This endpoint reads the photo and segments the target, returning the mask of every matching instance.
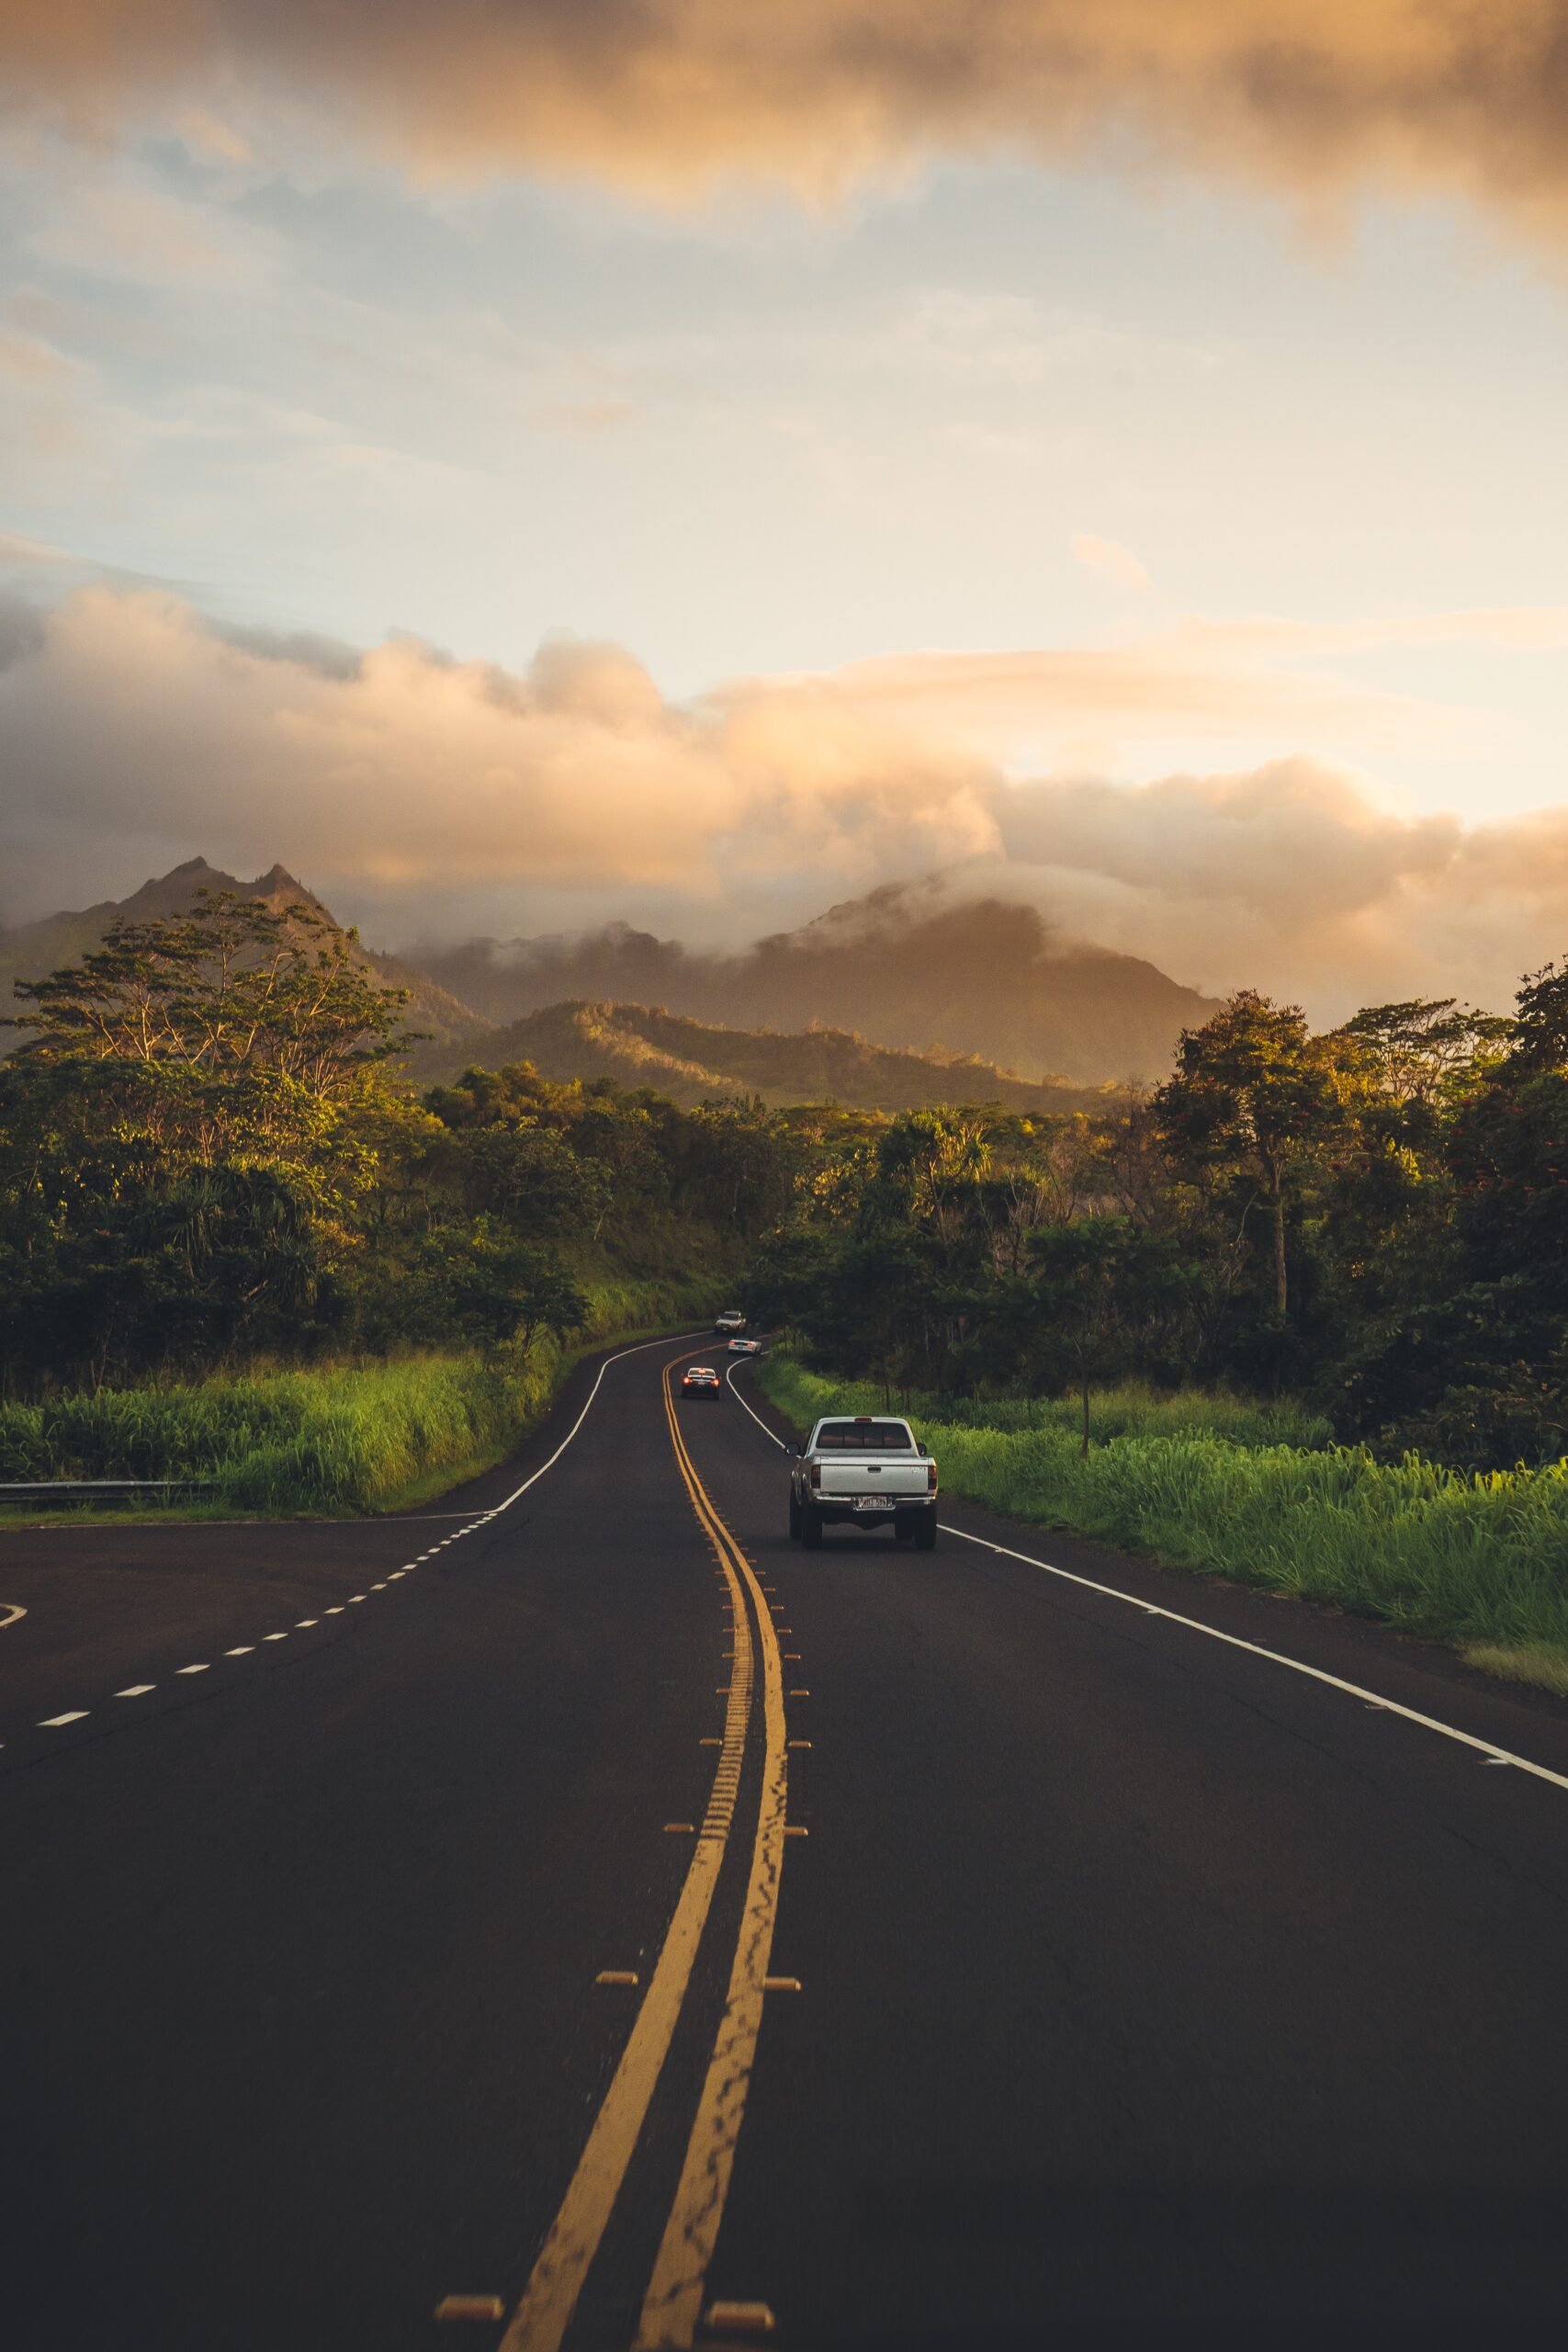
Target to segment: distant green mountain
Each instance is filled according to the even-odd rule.
[[[302,904],[333,923],[335,920],[314,894],[279,865],[247,883],[197,857],[146,883],[122,901],[106,900],[78,911],[64,911],[0,933],[0,1012],[14,1010],[13,987],[19,979],[36,979],[74,963],[100,944],[116,920],[132,922],[185,913],[192,907],[198,890],[229,891],[279,910]],[[361,947],[359,956],[364,967],[389,987],[410,989],[404,1018],[410,1030],[429,1033],[411,1052],[410,1066],[416,1076],[434,1076],[467,1061],[481,1057],[493,1027],[426,974],[397,957]],[[0,1054],[9,1049],[25,1033],[0,1029]]]
[[[1021,1114],[1052,1114],[1104,1102],[1104,1093],[1060,1080],[1027,1080],[976,1057],[908,1051],[876,1046],[852,1031],[816,1027],[795,1033],[733,1029],[644,1005],[578,1000],[543,1008],[492,1034],[485,1056],[491,1064],[527,1059],[545,1076],[558,1080],[608,1076],[626,1087],[648,1086],[684,1105],[737,1092],[758,1095],[773,1105],[827,1102],[890,1113],[954,1102],[998,1103]]]
[[[414,947],[418,965],[485,1017],[506,1023],[564,1001],[661,1004],[698,1021],[798,1034],[818,1023],[923,1056],[946,1048],[1044,1082],[1060,1071],[1079,1086],[1156,1080],[1168,1075],[1179,1030],[1205,1023],[1217,1004],[1145,959],[1059,937],[1032,906],[963,895],[960,876],[886,886],[738,952],[704,952],[616,923],[589,933]]]
[[[890,1113],[956,1102],[998,1103],[1024,1114],[1061,1113],[1102,1102],[1107,1089],[1040,1069],[1040,1035],[1011,1002],[1009,985],[1039,952],[1036,917],[1010,945],[1006,910],[964,909],[956,938],[942,933],[942,919],[908,922],[901,909],[889,932],[886,908],[871,900],[872,938],[840,918],[752,952],[751,962],[773,975],[805,956],[832,966],[846,997],[856,978],[865,1003],[860,1017],[906,1037],[917,1016],[897,1017],[901,983],[933,1013],[932,989],[941,983],[945,1016],[961,1035],[988,1001],[994,1020],[1010,1007],[1011,1034],[1031,1046],[1032,1077],[979,1054],[951,1052],[942,1046],[886,1045],[801,1011],[786,1028],[769,1024],[747,988],[732,985],[736,1010],[757,1025],[731,1027],[705,1010],[692,1015],[602,992],[563,994],[505,1023],[487,994],[488,1019],[415,962],[360,947],[362,965],[386,984],[411,991],[405,1016],[410,1030],[427,1033],[408,1053],[409,1074],[421,1086],[452,1077],[471,1062],[492,1068],[524,1058],[555,1080],[609,1076],[626,1087],[649,1086],[684,1104],[737,1093],[758,1094],[773,1106],[816,1102]],[[232,891],[281,910],[302,903],[331,922],[330,910],[281,865],[246,883],[197,857],[144,884],[133,894],[0,932],[0,1009],[7,1010],[13,984],[73,963],[100,943],[113,923],[186,912],[200,889]],[[1109,1001],[1132,972],[1145,1010],[1151,982],[1157,984],[1148,1052],[1201,1001],[1147,967],[1084,951],[1074,967],[1047,957],[1043,967],[1057,995],[1070,972],[1087,1006],[1086,972],[1097,972]],[[749,968],[745,959],[685,959],[716,995]],[[568,978],[549,956],[533,978]],[[25,1033],[0,1031],[0,1054]],[[470,964],[476,979],[484,978],[483,959]]]

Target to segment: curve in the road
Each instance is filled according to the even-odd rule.
[[[668,1367],[664,1378],[666,1409],[677,1460],[696,1513],[747,1588],[755,1611],[763,1662],[764,1768],[750,1879],[727,1996],[675,2196],[641,2312],[634,2352],[684,2352],[694,2340],[708,2268],[716,2245],[753,2068],[776,1917],[785,1832],[787,1767],[782,1660],[773,1620],[752,1566],[713,1503],[691,1460],[673,1411]]]
[[[298,1620],[292,1627],[259,1634],[256,1638],[222,1649],[223,1659],[231,1660],[262,1655],[265,1646],[288,1640],[292,1631],[312,1629],[326,1619],[345,1615],[347,1608],[367,1603],[371,1597],[405,1579],[454,1544],[485,1527],[511,1508],[558,1462],[584,1425],[610,1366],[648,1349],[671,1345],[672,1334],[637,1344],[605,1357],[575,1420],[560,1442],[544,1463],[501,1501],[483,1511],[425,1515],[463,1520],[463,1524],[378,1580],[367,1582],[366,1591],[350,1594],[344,1601],[323,1607],[318,1616]],[[89,1720],[94,1709],[84,1706],[60,1709],[35,1721],[38,1730],[62,1731]],[[111,1693],[116,1701],[144,1698],[159,1689],[156,1679],[136,1679]],[[191,1677],[210,1672],[214,1659],[203,1659],[173,1669],[177,1676]],[[0,1631],[28,1612],[17,1604],[0,1604],[11,1613],[0,1619]]]
[[[756,1652],[762,1662],[764,1760],[750,1875],[726,2001],[674,2199],[643,2307],[637,2345],[678,2351],[693,2343],[707,2267],[721,2221],[756,2043],[782,1867],[785,1763],[782,1663],[768,1608],[750,1563],[703,1486],[681,1434],[670,1382],[678,1356],[662,1370],[663,1400],[671,1445],[694,1515],[709,1540],[728,1589],[734,1653],[723,1738],[708,1806],[652,1978],[579,2163],[498,2352],[558,2352],[631,2165],[683,2007],[732,1827],[754,1689]],[[747,1596],[755,1611],[755,1642]]]

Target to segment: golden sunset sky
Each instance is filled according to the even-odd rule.
[[[1069,933],[1149,955],[1183,981],[1301,995],[1320,1018],[1416,989],[1506,1004],[1520,969],[1568,948],[1568,0],[12,0],[0,37],[0,922],[116,895],[195,852],[249,874],[281,859],[378,943],[572,929],[620,916],[697,942],[739,941],[902,876],[1029,899]]]

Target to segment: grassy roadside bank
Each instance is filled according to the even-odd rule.
[[[920,1434],[938,1456],[944,1489],[1026,1521],[1063,1527],[1181,1566],[1380,1620],[1406,1633],[1450,1643],[1478,1668],[1568,1695],[1568,1464],[1486,1475],[1456,1474],[1416,1458],[1381,1465],[1361,1451],[1334,1447],[1285,1422],[1270,1441],[1266,1413],[1223,1399],[1138,1400],[1123,1391],[1099,1419],[1111,1433],[1084,1458],[1070,1423],[1077,1407],[998,1408],[1025,1425],[1006,1427],[972,1418],[993,1408],[964,1406],[958,1419],[938,1400],[913,1400]],[[881,1409],[881,1387],[829,1381],[781,1351],[761,1362],[756,1375],[778,1407],[802,1426],[824,1411]]]
[[[124,1477],[211,1479],[198,1505],[145,1506],[108,1515],[137,1518],[353,1514],[389,1510],[430,1498],[500,1461],[543,1414],[576,1362],[609,1341],[653,1335],[712,1310],[708,1287],[694,1281],[673,1280],[590,1285],[592,1312],[588,1329],[568,1346],[543,1336],[519,1363],[488,1363],[468,1355],[429,1355],[389,1363],[240,1375],[164,1389],[135,1388],[0,1407],[0,1479]],[[38,1509],[0,1509],[0,1527],[37,1521]]]

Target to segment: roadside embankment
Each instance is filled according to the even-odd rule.
[[[545,1411],[574,1363],[590,1349],[671,1329],[710,1308],[712,1301],[694,1283],[671,1280],[590,1286],[591,1322],[570,1345],[542,1335],[524,1352],[487,1362],[469,1354],[430,1354],[390,1363],[216,1377],[186,1385],[109,1390],[0,1406],[0,1480],[128,1478],[202,1480],[200,1514],[366,1513],[424,1499],[500,1461]]]
[[[997,1427],[971,1418],[990,1408],[912,1400],[919,1434],[938,1456],[943,1489],[1023,1521],[1065,1528],[1185,1567],[1377,1619],[1409,1634],[1450,1643],[1483,1669],[1568,1694],[1568,1464],[1482,1475],[1453,1472],[1413,1455],[1384,1465],[1360,1449],[1259,1441],[1267,1425],[1231,1400],[1190,1398],[1188,1429],[1172,1426],[1181,1399],[1122,1412],[1122,1430],[1083,1453],[1067,1422],[1074,1407],[1024,1427]],[[824,1379],[782,1350],[759,1363],[758,1379],[778,1407],[803,1427],[821,1412],[883,1409],[882,1388]],[[1010,1419],[1035,1408],[997,1408]]]

